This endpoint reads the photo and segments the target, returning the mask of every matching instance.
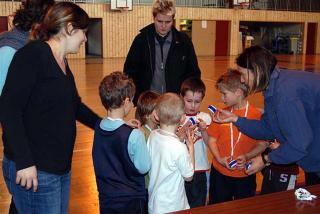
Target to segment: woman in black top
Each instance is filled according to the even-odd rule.
[[[0,103],[0,113],[3,130],[4,151],[3,172],[7,186],[20,213],[67,213],[69,197],[71,164],[76,132],[76,119],[89,127],[93,128],[99,117],[82,103],[77,91],[74,79],[66,60],[66,55],[70,53],[78,53],[81,44],[86,41],[85,32],[88,26],[89,18],[85,11],[75,4],[67,2],[61,2],[54,5],[48,12],[44,19],[43,24],[37,26],[31,33],[33,41],[28,44],[17,52],[10,66]]]

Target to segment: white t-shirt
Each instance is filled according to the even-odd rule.
[[[184,182],[184,178],[192,177],[194,172],[191,159],[186,145],[182,143],[176,135],[172,133],[159,129],[158,129],[151,132],[147,143],[149,150],[152,164],[149,172],[150,180],[148,191],[149,193],[149,200],[148,207],[149,213],[166,213],[175,211],[188,209],[190,208],[188,202],[185,191]]]
[[[201,170],[209,170],[210,166],[208,161],[207,146],[203,140],[204,139],[200,138],[194,145],[195,159],[195,169],[196,171]],[[197,115],[193,116],[186,116],[186,120],[185,120],[184,124],[188,121],[190,117],[194,118],[197,121],[199,121],[199,118],[203,120],[207,125],[208,127],[211,123],[211,118],[209,114],[204,112],[199,112]],[[201,133],[202,132],[197,131],[195,134],[201,137]]]

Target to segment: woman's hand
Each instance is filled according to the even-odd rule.
[[[280,143],[276,141],[273,142],[269,145],[270,149],[275,150],[273,149],[277,149],[280,145]]]
[[[38,185],[37,174],[37,170],[35,166],[33,166],[20,170],[17,171],[16,180],[16,184],[20,184],[20,186],[24,187],[28,190],[31,188],[33,188],[33,191],[36,192],[37,190]]]
[[[228,123],[233,122],[233,123],[237,121],[238,120],[238,116],[229,111],[220,109],[219,109],[213,114],[214,113],[210,113],[211,117],[212,117],[212,121],[218,123]]]

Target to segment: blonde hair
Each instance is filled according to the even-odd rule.
[[[157,14],[171,15],[173,19],[174,18],[176,11],[175,12],[175,7],[173,1],[169,0],[156,0],[153,5],[152,12],[154,18],[155,16],[156,18]]]
[[[215,85],[218,90],[221,91],[224,89],[228,90],[229,91],[234,92],[238,89],[242,90],[243,92],[244,97],[247,97],[249,93],[249,90],[247,85],[241,82],[241,73],[237,70],[233,69],[229,69],[228,71],[220,76],[216,82],[216,85]]]
[[[181,97],[174,93],[165,93],[158,98],[157,103],[155,110],[159,118],[160,126],[161,124],[168,125],[175,125],[179,124],[180,121],[185,112],[184,109],[184,103]]]

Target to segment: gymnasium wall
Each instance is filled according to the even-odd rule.
[[[215,54],[215,38],[214,40],[216,33],[216,21],[207,21],[203,22],[199,20],[196,20],[192,21],[192,39],[195,50],[197,56],[214,56]]]
[[[134,37],[139,31],[142,28],[153,21],[151,13],[151,6],[140,6],[134,5],[133,10],[126,12],[110,11],[110,5],[106,4],[78,4],[88,12],[89,16],[93,18],[102,18],[103,27],[102,31],[103,37],[103,58],[116,57],[125,57],[128,51]],[[231,21],[230,32],[230,55],[237,55],[239,51],[238,49],[240,40],[239,39],[239,21],[253,21],[276,22],[297,22],[302,23],[306,26],[308,22],[317,23],[317,32],[320,33],[320,13],[289,12],[285,11],[246,10],[240,9],[230,9],[200,8],[177,7],[176,10],[176,23],[179,23],[179,19],[204,20],[227,20]],[[7,16],[13,14],[15,10],[19,7],[19,2],[0,1],[0,16]],[[74,58],[84,58],[85,56],[84,45],[81,49],[80,53],[72,56]],[[317,36],[316,41],[316,53],[320,55],[320,36]],[[306,53],[306,36],[304,36],[303,53]],[[304,35],[306,35],[307,27],[304,28]]]

